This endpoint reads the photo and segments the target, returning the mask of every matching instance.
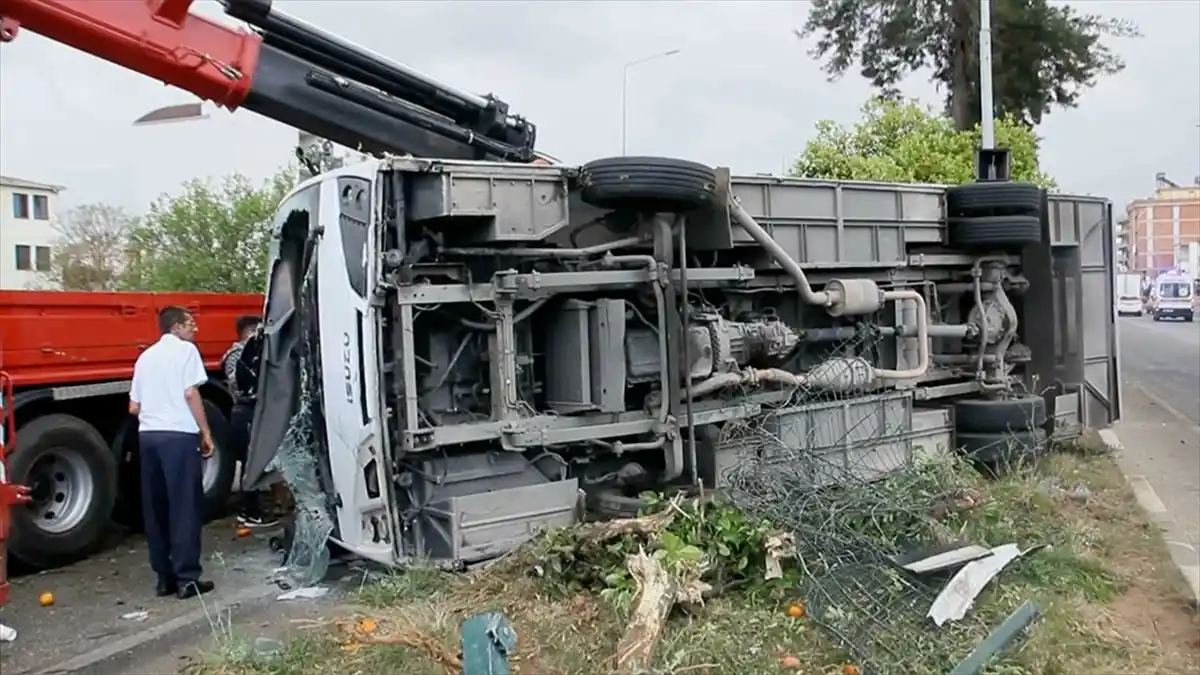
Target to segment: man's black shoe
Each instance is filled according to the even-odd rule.
[[[178,589],[176,595],[177,599],[189,599],[209,592],[215,589],[215,584],[210,581],[199,580],[197,581],[192,581],[181,584]]]
[[[172,581],[159,580],[156,586],[156,597],[165,597],[178,593],[178,585]]]

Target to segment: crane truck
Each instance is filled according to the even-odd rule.
[[[281,202],[272,225],[258,398],[243,488],[280,473],[297,498],[296,547],[336,544],[366,558],[400,567],[420,558],[456,567],[500,555],[547,526],[572,522],[586,509],[610,516],[637,512],[645,489],[726,488],[729,475],[748,462],[776,462],[779,475],[795,481],[829,481],[816,459],[870,480],[924,455],[955,447],[984,462],[1045,450],[1049,441],[1113,421],[1120,412],[1113,315],[1113,288],[1111,205],[1103,199],[1048,194],[1033,185],[1008,181],[1006,151],[980,151],[980,181],[952,187],[734,175],[729,169],[671,157],[607,157],[575,165],[549,161],[535,149],[536,129],[499,98],[460,91],[282,13],[267,0],[224,0],[224,13],[249,27],[233,29],[190,13],[188,0],[0,0],[5,39],[25,28],[234,109],[243,108],[372,155],[367,161],[320,172],[302,182]],[[752,445],[738,430],[759,429],[761,439]],[[293,558],[320,560],[319,554],[293,550]]]

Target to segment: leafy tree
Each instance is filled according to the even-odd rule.
[[[827,73],[837,79],[853,66],[885,96],[895,98],[899,81],[911,73],[927,69],[946,94],[946,108],[959,130],[966,130],[980,122],[979,41],[979,0],[815,0],[799,37],[819,36],[813,54],[824,61]],[[1122,71],[1126,63],[1101,41],[1105,37],[1138,37],[1138,28],[1130,22],[1080,13],[1071,7],[1040,0],[995,0],[992,4],[993,93],[996,116],[1010,116],[1027,125],[1037,125],[1053,107],[1075,107],[1082,92],[1093,85],[1098,77]]]
[[[99,203],[76,207],[55,224],[59,237],[52,249],[49,271],[39,275],[38,285],[55,289],[79,291],[97,291],[116,290],[129,254],[129,236],[137,221],[118,207]]]
[[[139,255],[130,264],[123,279],[124,287],[160,291],[262,292],[265,281],[265,267],[272,217],[280,201],[295,184],[295,171],[287,167],[257,187],[246,177],[236,173],[217,182],[194,180],[184,184],[182,192],[176,196],[162,195],[130,236]]]
[[[975,151],[979,147],[981,133],[978,126],[968,131],[957,131],[950,119],[912,102],[898,102],[875,97],[864,106],[862,120],[849,129],[828,120],[819,122],[817,137],[809,141],[790,173],[802,177],[848,180],[866,180],[911,183],[961,184],[975,179]],[[1055,187],[1053,179],[1040,171],[1037,158],[1038,138],[1031,129],[1008,117],[995,121],[995,146],[1010,149],[1013,180],[1029,181],[1047,188]]]

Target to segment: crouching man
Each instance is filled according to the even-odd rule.
[[[223,356],[222,364],[228,386],[234,402],[230,418],[228,446],[241,464],[243,477],[246,469],[253,417],[256,402],[260,341],[257,336],[260,326],[260,318],[253,316],[244,316],[237,319],[236,324],[238,339]],[[269,515],[264,506],[261,492],[242,489],[240,495],[239,524],[249,527],[264,527],[274,525],[277,521]]]

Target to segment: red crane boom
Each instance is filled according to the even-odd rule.
[[[192,0],[0,0],[0,42],[10,42],[23,28],[189,92],[231,110],[243,108],[335,142],[372,153],[391,153],[454,159],[488,159],[525,162],[535,161],[535,125],[508,112],[508,105],[493,96],[469,95],[273,9],[270,0],[222,0],[227,15],[250,24],[254,30],[235,30],[190,12]]]
[[[22,27],[56,41],[189,92],[231,110],[238,108],[249,93],[262,42],[259,35],[229,28],[188,12],[193,0],[0,0],[0,42],[12,41]]]

